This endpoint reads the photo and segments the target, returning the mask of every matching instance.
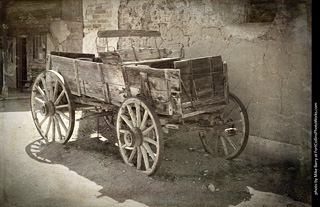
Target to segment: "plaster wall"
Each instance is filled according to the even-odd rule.
[[[245,1],[211,1],[207,0],[199,1],[190,0],[172,1],[149,1],[145,0],[133,1],[121,0],[119,10],[119,29],[141,29],[160,30],[165,40],[169,42],[182,42],[185,46],[186,57],[196,57],[214,55],[222,55],[223,60],[227,61],[230,87],[230,91],[236,94],[244,103],[247,108],[250,120],[250,135],[271,142],[259,147],[253,142],[249,142],[252,146],[248,148],[253,153],[257,151],[267,151],[271,159],[274,154],[280,154],[274,152],[283,148],[271,147],[283,143],[299,147],[295,161],[301,155],[301,151],[311,151],[311,92],[310,27],[308,13],[309,6],[305,4],[299,4],[280,7],[273,22],[265,23],[245,23]]]
[[[7,23],[9,30],[9,36],[14,39],[17,37],[22,37],[26,38],[27,68],[27,73],[28,81],[38,74],[33,71],[40,71],[45,69],[45,61],[34,60],[34,50],[33,45],[34,36],[43,35],[46,39],[46,53],[48,54],[52,51],[75,52],[82,52],[83,27],[82,16],[78,17],[80,12],[75,12],[80,9],[74,5],[79,5],[80,0],[67,1],[64,0],[60,1],[27,1],[11,2],[7,9]],[[69,15],[65,14],[68,9],[70,10]],[[10,87],[15,87],[15,84],[11,84]],[[64,5],[63,10],[62,9],[62,4]]]

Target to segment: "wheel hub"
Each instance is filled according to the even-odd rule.
[[[46,102],[40,107],[40,111],[41,115],[46,116],[50,116],[54,114],[55,112],[55,110],[54,103],[50,101],[47,102]]]
[[[124,141],[126,146],[131,147],[137,146],[141,146],[143,142],[143,137],[142,133],[140,129],[136,127],[135,126],[132,130],[128,130],[125,134],[124,132]]]

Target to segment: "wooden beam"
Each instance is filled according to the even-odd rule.
[[[98,31],[97,36],[100,38],[104,38],[121,37],[130,37],[134,36],[147,37],[160,37],[161,35],[162,34],[158,31],[154,31],[138,30],[106,30],[104,31]]]

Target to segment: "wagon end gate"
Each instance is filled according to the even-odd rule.
[[[228,103],[229,97],[229,92],[227,70],[227,66],[226,62],[223,62],[221,56],[212,56],[210,57],[205,57],[192,59],[188,59],[174,62],[174,68],[180,69],[180,73],[181,79],[180,79],[182,91],[181,98],[182,118],[190,117],[199,114],[216,111],[224,107]]]

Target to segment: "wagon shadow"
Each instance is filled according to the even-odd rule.
[[[269,166],[257,168],[240,159],[230,162],[222,158],[209,156],[205,153],[195,132],[178,132],[167,135],[165,139],[165,147],[164,158],[160,168],[154,176],[149,177],[135,169],[124,164],[115,142],[115,132],[102,126],[97,133],[95,119],[85,119],[79,121],[79,126],[75,133],[74,138],[65,145],[54,143],[46,144],[43,139],[38,139],[26,146],[26,152],[31,158],[43,163],[62,165],[102,187],[98,197],[108,196],[120,202],[130,199],[151,206],[162,206],[166,205],[175,206],[224,206],[235,205],[250,197],[245,186],[251,186],[261,190],[274,191],[275,186],[280,186],[289,183],[295,178],[287,176],[292,176],[294,172],[290,174],[283,172]],[[210,189],[209,185],[215,186],[215,190]],[[261,182],[262,178],[267,182]]]

